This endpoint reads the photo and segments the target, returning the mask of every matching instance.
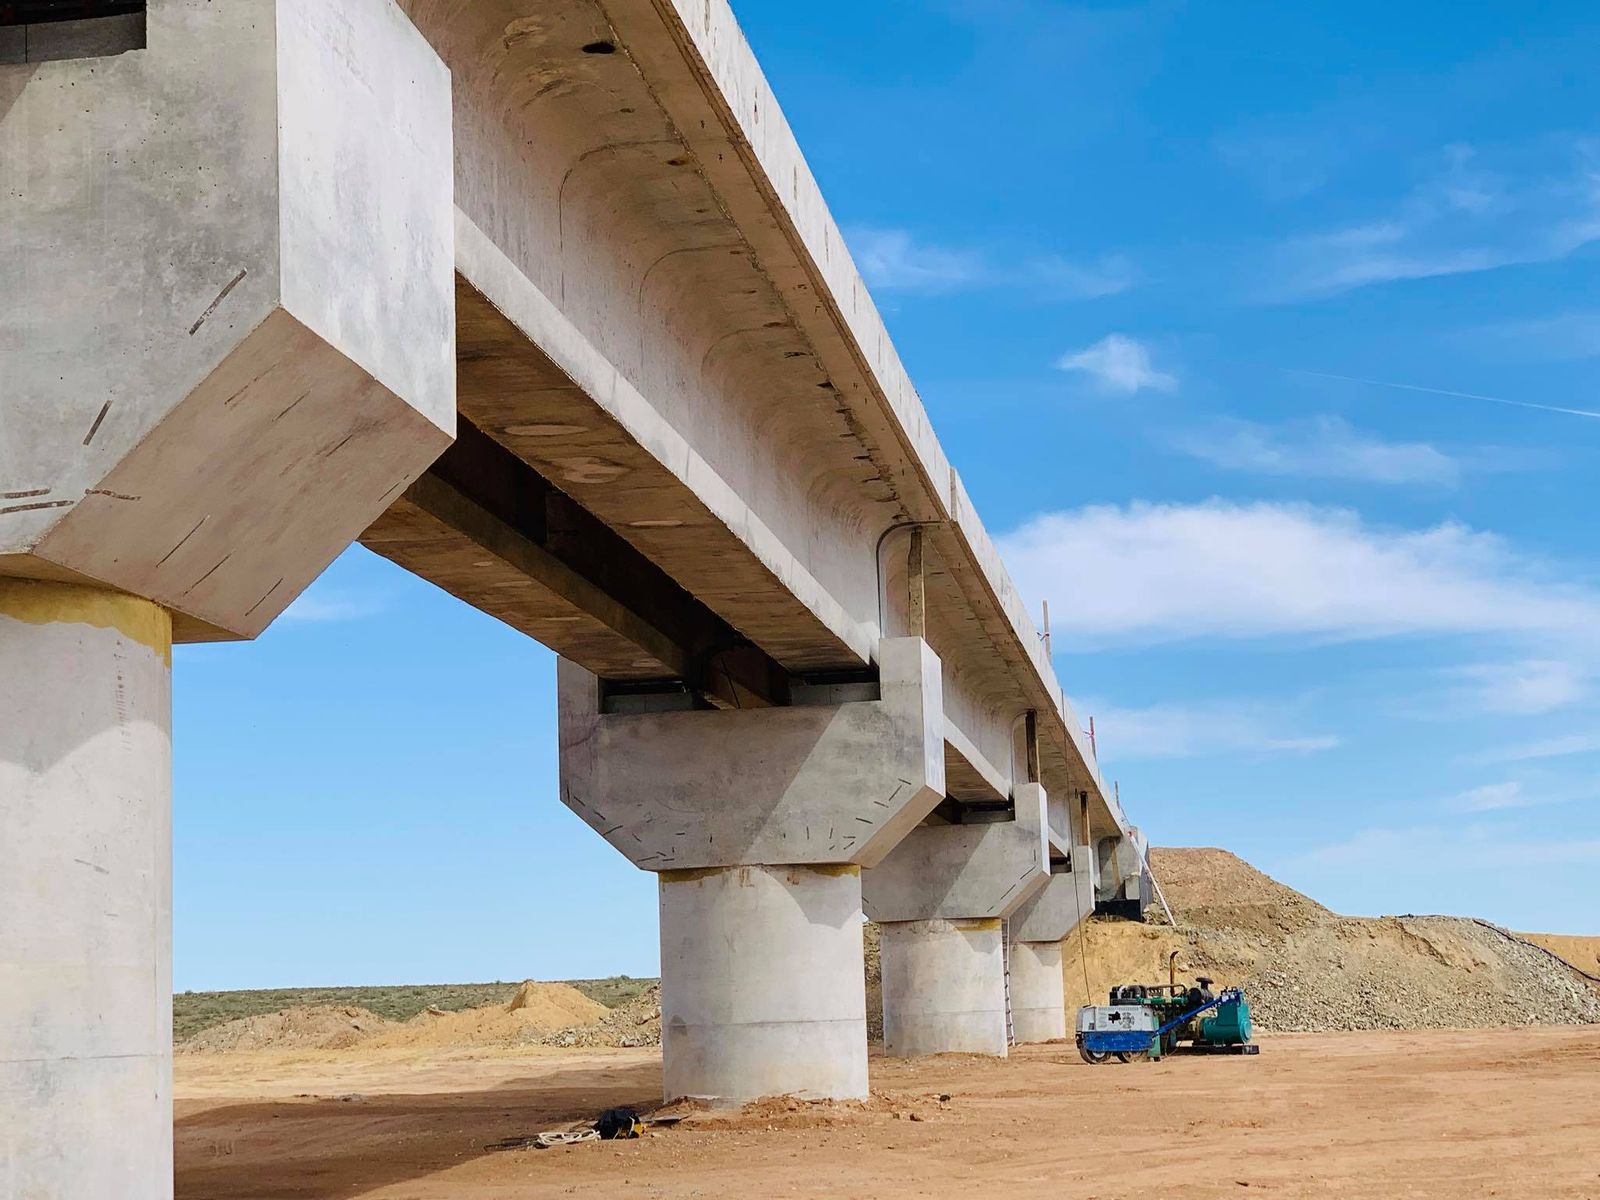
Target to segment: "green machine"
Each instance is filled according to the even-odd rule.
[[[1108,1006],[1087,1006],[1079,1012],[1077,1041],[1081,1056],[1090,1063],[1102,1063],[1114,1058],[1126,1063],[1136,1056],[1157,1059],[1177,1051],[1254,1055],[1260,1050],[1252,1041],[1253,1032],[1248,1004],[1242,990],[1235,988],[1213,993],[1210,979],[1200,976],[1192,988],[1176,983],[1176,951],[1169,958],[1169,983],[1165,985],[1126,984],[1111,988]]]

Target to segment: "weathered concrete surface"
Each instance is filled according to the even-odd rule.
[[[1067,937],[1081,921],[1094,914],[1096,899],[1091,854],[1086,846],[1074,849],[1071,861],[1071,870],[1052,874],[1047,882],[1023,902],[1011,915],[1011,931],[1013,939],[1030,942],[1055,942]]]
[[[694,1097],[730,1104],[781,1094],[821,1099],[862,1099],[868,1095],[867,1058],[859,871],[854,868],[748,867],[660,875],[662,970],[662,1041],[665,1098]]]
[[[881,638],[924,635],[943,662],[951,780],[962,797],[1003,796],[1022,778],[1011,751],[1016,721],[1030,709],[1040,714],[1039,778],[1051,792],[1089,794],[1097,834],[1115,834],[1125,823],[1053,675],[1018,596],[947,460],[780,111],[724,0],[488,0],[466,7],[443,0],[404,0],[405,8],[454,74],[458,270],[474,301],[462,326],[461,413],[534,472],[566,491],[788,671],[852,668],[876,661]],[[368,544],[467,600],[540,637],[602,678],[650,678],[657,650],[630,654],[615,630],[574,611],[570,591],[534,584],[505,555],[474,556],[483,522],[451,529],[403,504],[375,526]],[[923,623],[911,626],[904,598],[905,522],[928,522]]]
[[[879,700],[747,710],[603,713],[600,681],[565,659],[559,665],[561,787],[563,801],[637,866],[657,871],[754,864],[876,864],[944,797],[943,725],[938,660],[918,638],[883,642]]]
[[[150,0],[147,47],[113,56],[0,67],[0,574],[87,577],[154,599],[175,612],[180,638],[258,634],[448,443],[454,423],[452,138],[449,74],[392,0],[256,0],[250,3]]]
[[[978,920],[931,920],[882,923],[881,928],[881,960],[885,1054],[894,1058],[943,1053],[969,1053],[1002,1057],[1007,1055],[1004,964],[1001,920],[993,918]]]
[[[922,824],[910,832],[881,862],[863,874],[863,894],[866,914],[877,923],[938,920],[1007,917],[1049,881],[1049,856],[1045,832],[1046,795],[1038,784],[1019,784],[1014,795],[1014,819],[977,824]]]
[[[1062,969],[1063,956],[1060,942],[1031,942],[1013,941],[1010,950],[1010,988],[1013,1036],[1017,1045],[1050,1041],[1066,1037],[1065,990]]]
[[[141,599],[72,585],[0,578],[0,1195],[19,1200],[169,1200],[172,1194],[170,621],[165,612]]]
[[[1102,902],[1112,901],[1137,904],[1142,909],[1150,900],[1147,878],[1148,841],[1139,829],[1131,826],[1125,835],[1104,838],[1098,842],[1096,850],[1098,869],[1097,899]]]

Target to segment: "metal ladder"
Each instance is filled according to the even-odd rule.
[[[1011,979],[1011,942],[1009,934],[1009,919],[1002,919],[1002,954],[1004,989],[1005,1026],[1006,1042],[1008,1049],[1016,1045],[1013,1013]]]

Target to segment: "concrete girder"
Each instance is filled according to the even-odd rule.
[[[661,390],[642,391],[530,278],[463,215],[458,222],[458,260],[471,291],[462,290],[461,407],[464,415],[666,570],[678,583],[791,671],[863,665],[872,655],[872,630],[851,613],[769,525],[777,504],[758,510],[747,493],[701,454],[704,442],[685,436],[659,407]],[[808,489],[811,468],[773,467],[776,476],[804,468],[808,476],[796,486]],[[816,447],[796,447],[790,457],[803,464]]]
[[[91,579],[155,600],[173,611],[179,640],[257,635],[449,442],[454,422],[450,81],[437,56],[390,0],[360,0],[334,8],[311,0],[266,0],[250,5],[150,0],[145,47],[109,58],[69,59],[9,68],[0,89],[0,350],[6,366],[0,401],[0,574]]]
[[[532,5],[523,0],[486,0],[467,9],[444,0],[413,0],[406,6],[453,70],[457,108],[457,201],[463,221],[493,253],[477,253],[464,233],[458,265],[467,277],[541,347],[578,389],[552,387],[516,397],[498,413],[462,411],[564,488],[561,459],[572,460],[574,497],[636,543],[727,620],[793,669],[865,663],[872,653],[871,632],[851,629],[871,604],[875,579],[864,543],[895,514],[889,498],[867,487],[862,445],[788,309],[659,100],[602,8],[585,0]],[[793,633],[778,626],[785,586],[818,603]],[[746,543],[713,568],[707,565],[725,532]],[[814,647],[782,648],[813,636],[819,616],[826,636]],[[668,469],[661,479],[636,453],[640,448]],[[586,55],[580,48],[600,40],[618,52]],[[754,587],[740,582],[746,569],[760,569]],[[686,490],[670,486],[673,472],[690,480]]]
[[[944,660],[952,711],[993,763],[1002,757],[987,730],[1030,708],[1042,712],[1041,779],[1054,791],[1089,790],[1107,830],[1118,823],[1017,597],[944,455],[777,106],[724,2],[667,5],[648,0],[565,0],[534,9],[522,0],[492,0],[463,13],[439,0],[409,0],[408,9],[451,66],[456,84],[461,271],[560,368],[521,387],[485,389],[482,409],[463,391],[463,411],[564,489],[563,467],[576,472],[573,494],[743,634],[792,671],[867,662],[881,627],[870,541],[903,516],[942,523],[933,535],[951,580],[945,605],[960,636],[928,631]],[[1005,712],[983,721],[959,707],[968,692],[975,708]],[[651,446],[664,474],[636,454]],[[597,39],[617,53],[584,54]]]

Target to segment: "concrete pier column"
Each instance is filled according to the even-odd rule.
[[[1039,784],[1016,784],[1009,814],[975,813],[970,823],[961,812],[957,823],[923,823],[863,877],[865,913],[882,927],[882,981],[885,1053],[893,1057],[956,1052],[1007,1055],[1005,971],[1002,923],[1050,881],[1046,835],[1047,795]]]
[[[1060,942],[1013,942],[1010,955],[1010,987],[1014,1041],[1018,1044],[1038,1043],[1064,1038],[1066,1034],[1065,993],[1062,971],[1063,954]]]
[[[788,705],[731,709],[689,708],[680,691],[613,693],[603,681],[569,660],[559,663],[562,801],[633,862],[659,876],[665,1095],[734,1104],[770,1094],[857,1100],[868,1092],[862,923],[862,870],[879,862],[930,813],[945,792],[940,662],[920,639],[888,639],[880,644],[879,679],[846,685],[795,686]]]
[[[22,1198],[169,1200],[173,1193],[171,1070],[171,889],[170,618],[162,608],[139,598],[73,585],[0,578],[0,1195]]]
[[[952,1052],[1002,1056],[1007,1054],[1005,983],[1000,918],[957,920],[938,919],[884,923],[881,927],[881,963],[885,1054],[900,1057]]]
[[[659,875],[662,963],[662,1032],[665,1098],[704,1098],[731,1104],[777,1094],[814,1098],[866,1098],[868,1091],[860,874],[855,866],[742,866],[663,873]]]

